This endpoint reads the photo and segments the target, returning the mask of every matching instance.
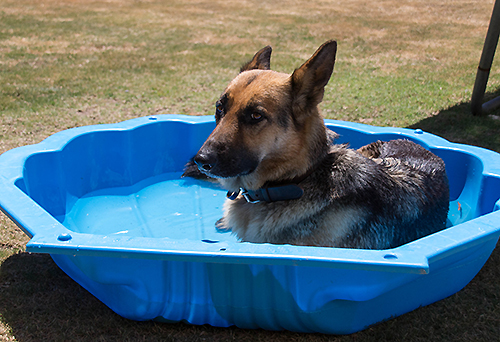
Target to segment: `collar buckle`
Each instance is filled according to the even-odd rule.
[[[261,202],[261,200],[252,198],[252,197],[248,190],[244,189],[245,188],[240,188],[241,193],[248,203],[252,203],[252,204]]]

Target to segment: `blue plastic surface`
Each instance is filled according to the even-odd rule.
[[[348,142],[355,148],[377,140],[409,139],[431,150],[445,161],[450,181],[451,196],[448,229],[391,250],[363,250],[282,245],[239,243],[233,235],[216,231],[214,224],[221,216],[226,191],[209,182],[179,178],[186,162],[194,155],[215,126],[212,117],[161,115],[131,120],[116,124],[81,127],[57,133],[39,144],[17,148],[0,155],[0,207],[31,239],[27,245],[29,252],[50,253],[58,265],[69,275],[121,316],[136,320],[185,321],[194,324],[202,324],[340,334],[351,333],[444,298],[460,290],[476,275],[494,249],[500,232],[500,154],[484,149],[452,143],[420,130],[376,127],[326,119],[327,126],[340,134],[339,143]]]

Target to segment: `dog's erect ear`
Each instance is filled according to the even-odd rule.
[[[303,113],[308,112],[307,107],[316,106],[323,100],[324,89],[330,78],[333,71],[337,48],[337,42],[332,40],[325,43],[316,51],[312,57],[308,60],[299,68],[295,70],[291,77],[292,91],[294,109],[294,113]]]
[[[256,69],[266,70],[270,70],[270,59],[272,50],[271,46],[267,46],[257,52],[252,59],[252,60],[245,64],[241,67],[240,72]]]

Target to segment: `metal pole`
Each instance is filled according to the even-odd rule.
[[[486,89],[491,67],[500,35],[500,4],[498,0],[496,0],[494,6],[482,53],[478,68],[475,82],[471,99],[471,110],[474,116],[486,115],[500,106],[500,100],[497,98],[490,101],[488,103],[482,104],[484,95]]]

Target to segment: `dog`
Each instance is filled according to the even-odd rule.
[[[255,54],[251,61],[243,65],[239,73],[229,84],[216,104],[215,113],[216,127],[186,168],[184,176],[206,176],[217,180],[224,188],[229,190],[222,218],[215,224],[219,230],[230,230],[243,242],[368,249],[386,249],[396,247],[443,229],[446,225],[449,203],[449,186],[443,160],[421,146],[407,140],[378,141],[355,150],[344,144],[335,144],[337,134],[326,128],[318,107],[333,71],[337,48],[336,41],[327,41],[310,58],[290,75],[270,70],[271,47],[267,46]]]

